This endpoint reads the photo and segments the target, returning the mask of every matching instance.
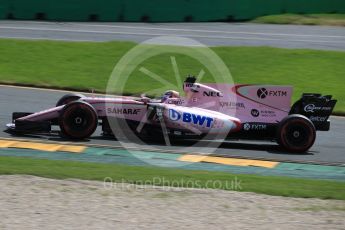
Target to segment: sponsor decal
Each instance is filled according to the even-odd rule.
[[[223,102],[219,102],[219,104],[222,108],[225,107],[240,109],[245,109],[245,107],[244,103],[240,102],[235,102],[227,101],[229,102],[221,101]]]
[[[266,110],[261,110],[261,116],[264,117],[275,117],[276,115],[274,111]]]
[[[245,123],[243,127],[245,131],[246,129],[246,131],[250,130],[250,125],[251,124]]]
[[[265,99],[268,94],[268,92],[266,88],[260,88],[259,90],[258,88],[257,95],[258,97],[262,99],[263,99],[264,97]]]
[[[185,86],[188,87],[193,87],[194,85],[194,83],[185,83]]]
[[[256,109],[252,109],[251,111],[251,115],[254,117],[258,117],[260,114],[260,112]]]
[[[182,105],[184,102],[184,100],[182,99],[168,99],[167,102],[169,104]]]
[[[191,83],[185,83],[185,87],[187,88],[191,88],[191,91],[194,92],[198,92],[198,88],[199,88],[201,87],[197,84]]]
[[[258,98],[263,99],[270,96],[273,97],[286,97],[287,95],[287,91],[275,90],[268,90],[265,88],[260,88],[257,90],[257,94]]]
[[[169,119],[173,121],[177,121],[181,120],[183,122],[187,123],[191,123],[197,125],[204,126],[202,125],[206,124],[206,127],[211,127],[212,123],[214,119],[210,117],[204,116],[186,112],[179,112],[173,109],[169,109]]]
[[[253,130],[265,130],[267,129],[267,125],[265,124],[252,124],[246,123],[243,125],[243,129],[246,131]]]
[[[137,109],[127,108],[129,109],[121,108],[107,108],[107,112],[109,113],[118,114],[124,114],[135,115],[139,113],[140,113],[141,109]]]
[[[320,116],[322,117],[318,116],[310,116],[310,118],[308,118],[312,121],[321,122],[325,122],[327,120],[327,116]]]
[[[223,97],[222,93],[213,91],[204,91],[203,94],[203,96],[212,97]]]
[[[270,110],[260,110],[260,111],[256,109],[252,109],[251,111],[251,115],[254,117],[260,117],[258,116],[265,117],[275,117],[276,115],[276,113],[274,111]]]
[[[315,112],[315,110],[329,111],[332,110],[332,107],[318,107],[314,105],[316,104],[309,104],[305,106],[304,109],[305,112],[311,112],[311,113]]]

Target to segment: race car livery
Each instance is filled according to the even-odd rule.
[[[325,96],[313,93],[306,93],[291,106],[292,87],[288,86],[263,85],[223,84],[212,83],[208,84],[197,83],[195,77],[187,77],[183,85],[184,97],[180,97],[179,93],[171,90],[166,92],[160,99],[151,99],[144,96],[138,97],[113,96],[109,97],[89,97],[79,94],[67,94],[58,101],[55,107],[34,113],[22,112],[14,112],[12,116],[12,123],[7,125],[8,132],[16,134],[39,133],[52,132],[52,126],[58,126],[61,135],[71,139],[80,139],[89,138],[94,132],[98,125],[102,125],[102,130],[105,135],[116,135],[120,133],[132,132],[139,136],[145,136],[157,138],[164,136],[171,138],[182,138],[235,139],[274,140],[288,151],[297,152],[305,152],[313,145],[316,137],[316,131],[328,131],[330,127],[329,118],[337,101],[329,95]]]

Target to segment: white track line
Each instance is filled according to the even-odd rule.
[[[58,41],[75,42],[96,42],[94,43],[104,42],[101,40],[97,41],[93,40],[81,39],[76,39],[70,38],[72,39],[58,38],[49,38],[35,37],[17,36],[1,36],[0,34],[0,38],[7,39],[18,39],[33,40],[37,40],[54,41]]]
[[[106,34],[116,34],[131,35],[154,36],[164,36],[187,37],[201,38],[220,39],[224,39],[247,40],[251,40],[274,41],[282,41],[282,39],[280,38],[258,38],[260,37],[252,38],[247,37],[219,36],[214,36],[187,34],[180,36],[182,35],[174,34],[155,33],[135,32],[123,32],[107,31],[87,30],[83,30],[63,29],[45,28],[23,27],[16,27],[0,26],[0,29],[24,30],[41,31],[67,32],[78,33],[83,33]],[[335,41],[315,40],[293,39],[285,39],[285,41],[294,42],[301,42],[324,43],[341,43],[341,44],[345,43],[345,39],[344,41]],[[46,39],[49,40],[49,38]]]
[[[31,22],[32,23],[33,24],[50,26],[52,25],[56,25],[60,26],[63,25],[67,25],[88,27],[111,28],[135,29],[152,30],[172,31],[191,32],[212,33],[235,34],[254,35],[277,36],[287,36],[306,37],[310,37],[331,38],[345,38],[345,35],[331,35],[309,34],[295,34],[281,33],[259,32],[234,31],[213,30],[197,29],[191,29],[175,28],[144,26],[132,26],[118,25],[96,24],[88,23],[90,24],[82,23],[60,23],[38,22]],[[27,22],[26,24],[29,24],[30,22]],[[19,22],[22,23],[24,22]],[[14,27],[16,26],[11,26]]]
[[[345,36],[333,35],[328,35],[298,34],[275,33],[251,32],[233,31],[209,30],[186,29],[178,28],[171,28],[147,27],[125,26],[108,25],[92,24],[82,25],[84,24],[69,23],[69,25],[97,27],[112,28],[137,29],[155,30],[170,31],[176,31],[191,32],[212,33],[234,34],[254,35],[283,36],[296,36],[305,37],[336,38],[345,38]]]

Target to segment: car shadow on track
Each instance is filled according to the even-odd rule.
[[[143,141],[134,143],[138,145],[143,147],[143,149],[148,149],[148,146],[152,146],[156,149],[164,151],[168,150],[175,151],[179,151],[179,147],[198,147],[202,151],[204,150],[201,148],[216,149],[222,150],[217,152],[213,151],[213,155],[229,155],[223,151],[232,150],[237,150],[260,151],[272,154],[279,155],[297,155],[296,153],[287,152],[274,142],[259,142],[251,143],[247,141],[246,142],[234,141],[228,141],[220,143],[219,141],[209,141],[205,140],[201,141],[189,140],[175,140],[171,142],[171,146],[167,146],[164,141],[160,140],[149,139]],[[120,140],[112,136],[93,136],[89,139],[79,140],[72,140],[67,138],[61,137],[56,133],[51,133],[47,134],[12,134],[9,136],[16,138],[26,138],[34,140],[60,142],[65,142],[83,144],[92,144],[95,146],[99,145],[116,147],[124,145],[120,143],[133,143],[133,141],[129,141],[128,139]],[[298,153],[298,155],[315,155],[312,151],[309,151],[305,153]],[[112,142],[116,140],[116,144]],[[100,144],[99,142],[103,142]]]
[[[41,134],[43,133],[37,134],[27,134],[15,133],[17,134],[10,133],[10,135],[8,136],[15,138],[22,138],[23,142],[25,140],[29,141],[32,140],[45,142],[44,141],[68,142],[71,143],[71,142],[80,143],[88,143],[92,140],[88,139],[78,140],[72,140],[67,138],[61,137],[56,133],[47,133]],[[5,130],[4,132],[6,132]]]
[[[304,153],[296,153],[288,152],[274,142],[249,143],[248,141],[244,142],[238,141],[228,141],[222,143],[217,147],[218,149],[229,150],[240,150],[257,151],[261,151],[273,154],[288,155],[297,155],[295,154],[302,155],[314,155],[313,153],[309,151]],[[210,146],[210,143],[204,143],[208,146]]]
[[[228,141],[220,143],[219,141],[209,141],[205,140],[201,141],[189,140],[175,140],[171,141],[171,146],[167,146],[164,141],[160,140],[146,139],[148,140],[142,140],[139,142],[135,142],[144,148],[147,148],[148,146],[152,146],[157,149],[166,150],[179,150],[179,147],[195,147],[200,148],[201,152],[203,149],[201,148],[219,149],[224,150],[220,152],[228,150],[240,150],[257,151],[261,151],[266,152],[271,154],[290,155],[315,155],[310,151],[303,153],[294,153],[288,152],[282,148],[274,142],[266,142],[262,141],[262,142],[251,143],[247,141],[243,142],[237,141]],[[129,143],[135,143],[134,141],[130,141],[127,139],[117,139],[111,136],[104,137],[100,136],[95,136],[90,139],[97,140],[114,140],[119,141],[119,144],[124,143],[124,144]],[[217,155],[216,151],[214,155]],[[221,155],[221,153],[218,154]]]

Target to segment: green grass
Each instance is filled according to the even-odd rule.
[[[253,22],[261,23],[280,24],[287,24],[308,25],[319,25],[340,26],[345,26],[345,14],[282,14],[280,15],[271,15],[259,17],[253,20]]]
[[[333,181],[300,179],[285,177],[261,176],[255,175],[233,174],[218,172],[197,171],[177,169],[170,169],[155,167],[149,167],[129,166],[113,164],[106,164],[90,163],[67,161],[54,161],[39,159],[12,157],[0,157],[0,174],[4,175],[17,174],[25,174],[58,179],[77,178],[79,179],[103,181],[105,177],[111,177],[113,182],[126,182],[136,184],[172,185],[184,187],[210,188],[231,189],[230,182],[234,180],[240,181],[240,186],[237,187],[239,191],[245,191],[272,195],[292,197],[334,199],[345,200],[345,183]],[[158,181],[157,177],[161,178]],[[217,181],[217,183],[212,182]]]
[[[129,42],[106,42],[102,43],[84,42],[38,41],[29,41],[9,39],[0,39],[0,83],[32,85],[42,87],[63,88],[87,91],[94,89],[101,92],[105,91],[108,80],[115,65],[125,53],[137,44]],[[302,92],[317,92],[325,94],[331,94],[339,100],[334,111],[345,112],[345,97],[344,82],[345,70],[344,66],[345,60],[345,52],[309,50],[299,49],[285,49],[265,47],[215,47],[211,48],[224,62],[230,70],[236,83],[251,83],[289,85],[294,85],[294,100],[298,99]],[[171,53],[159,55],[148,59],[135,68],[126,84],[125,93],[139,93],[164,86],[160,83],[155,81],[138,71],[139,67],[144,67],[166,79],[176,85],[173,69],[170,60],[170,56],[175,56],[181,76],[189,74],[197,75],[202,67],[206,71],[202,82],[211,82],[214,78],[202,64],[194,59],[180,54],[173,54],[175,47],[169,47]],[[192,48],[197,50],[202,48]]]

